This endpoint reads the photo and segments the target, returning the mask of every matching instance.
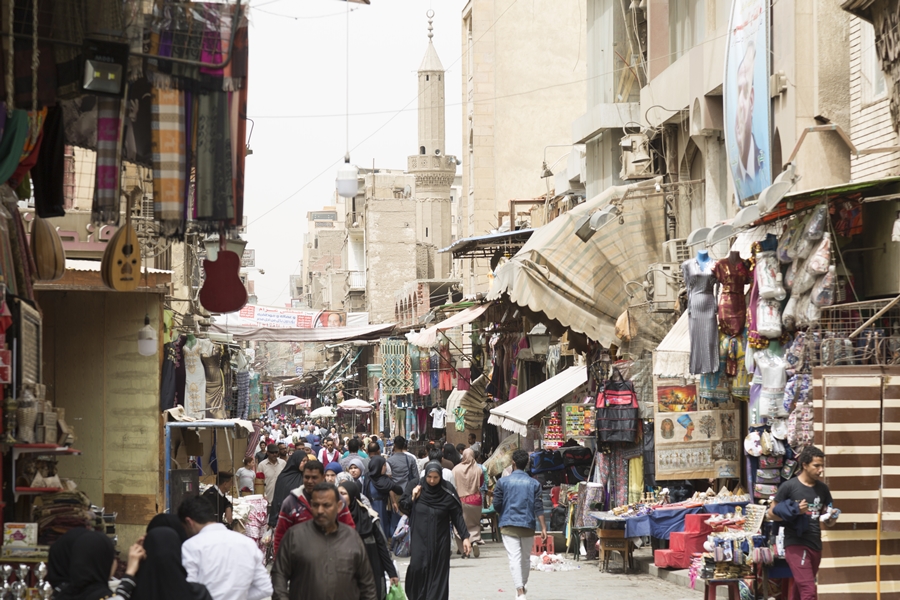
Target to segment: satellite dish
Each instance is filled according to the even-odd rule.
[[[795,164],[789,163],[783,172],[778,175],[772,184],[761,192],[758,198],[757,205],[759,207],[760,215],[763,216],[774,210],[784,197],[797,181]]]
[[[697,229],[696,229],[689,234],[686,240],[686,246],[689,247],[695,246],[701,244],[705,244],[708,235],[711,229],[707,227],[702,227]]]

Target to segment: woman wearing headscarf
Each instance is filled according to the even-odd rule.
[[[144,549],[135,543],[129,550],[126,574],[121,580],[116,594],[111,593],[109,582],[115,569],[115,549],[112,541],[105,535],[96,531],[89,530],[77,538],[72,548],[72,559],[70,565],[70,581],[53,599],[58,600],[129,600],[136,586],[134,578],[141,560],[145,555]]]
[[[366,471],[364,463],[361,457],[351,455],[347,460],[347,472],[352,476],[354,481],[364,490],[366,490],[366,479],[365,475]]]
[[[450,524],[463,540],[463,547],[466,557],[471,551],[469,535],[463,516],[461,503],[453,487],[442,479],[442,465],[438,462],[432,461],[426,464],[425,473],[420,479],[409,482],[400,503],[400,508],[409,515],[410,535],[410,561],[407,571],[405,592],[410,600],[449,600],[450,538]]]
[[[78,538],[89,530],[80,527],[78,528],[70,529],[51,545],[48,558],[48,568],[47,581],[53,586],[55,594],[58,594],[63,587],[70,581],[70,566],[72,559],[72,550],[74,545]]]
[[[354,481],[344,481],[338,487],[340,493],[348,507],[356,525],[356,531],[363,540],[376,583],[376,597],[380,600],[384,599],[387,593],[385,582],[385,573],[390,579],[392,584],[398,583],[399,577],[387,546],[387,542],[378,523],[379,517],[375,511],[365,506],[361,500],[361,494],[359,486]]]
[[[461,500],[464,519],[468,529],[475,557],[479,556],[480,551],[478,546],[481,542],[480,532],[481,528],[480,522],[482,507],[482,498],[480,489],[482,481],[482,470],[475,460],[474,451],[468,448],[463,451],[461,463],[452,469],[457,493]]]
[[[462,461],[462,458],[457,449],[453,444],[449,443],[445,443],[443,447],[443,455],[445,459],[452,463],[452,466],[446,467],[452,469]]]
[[[373,456],[369,462],[368,481],[365,489],[373,508],[377,513],[386,537],[391,536],[390,525],[391,519],[388,512],[392,512],[391,507],[390,493],[394,492],[398,497],[404,492],[403,488],[394,482],[391,477],[386,474],[386,459],[381,456]]]
[[[343,470],[339,462],[330,462],[325,467],[325,481],[334,484],[336,482],[337,475],[341,474]]]
[[[168,600],[172,599],[197,600],[212,600],[211,596],[204,584],[188,582],[186,578],[186,572],[182,564],[181,541],[175,531],[167,527],[159,527],[150,531],[144,539],[143,546],[146,553],[135,578],[135,589],[130,600]]]
[[[308,460],[308,456],[303,452],[295,452],[288,459],[283,470],[277,477],[272,501],[269,506],[268,517],[268,524],[273,529],[276,527],[282,503],[293,490],[303,485],[303,468]]]
[[[176,515],[168,513],[160,513],[153,517],[147,526],[146,532],[149,534],[153,529],[164,527],[174,530],[178,536],[181,544],[187,540],[187,533],[183,524]]]

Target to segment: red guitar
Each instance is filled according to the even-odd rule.
[[[239,273],[242,259],[234,252],[225,250],[224,245],[225,236],[220,234],[221,245],[216,261],[204,260],[203,265],[205,276],[205,281],[199,293],[200,304],[211,313],[228,313],[237,311],[245,305],[248,299],[247,291],[240,279]]]

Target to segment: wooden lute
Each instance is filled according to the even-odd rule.
[[[118,230],[107,246],[105,254],[110,253],[107,262],[107,275],[111,289],[118,291],[133,291],[138,287],[141,273],[141,258],[140,245],[135,231],[132,225],[132,212],[131,207],[134,197],[142,195],[140,188],[134,188],[128,198],[126,206],[126,224]]]

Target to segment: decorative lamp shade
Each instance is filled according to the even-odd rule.
[[[349,157],[347,157],[344,164],[337,170],[336,187],[338,195],[345,198],[355,198],[358,194],[358,177],[359,171],[357,167],[349,163]]]
[[[158,343],[157,332],[150,324],[149,314],[144,319],[145,325],[138,332],[138,352],[143,356],[151,356],[156,354],[158,349]]]
[[[528,342],[531,349],[534,355],[547,355],[549,348],[551,335],[547,332],[547,328],[542,324],[538,324],[527,334]]]

